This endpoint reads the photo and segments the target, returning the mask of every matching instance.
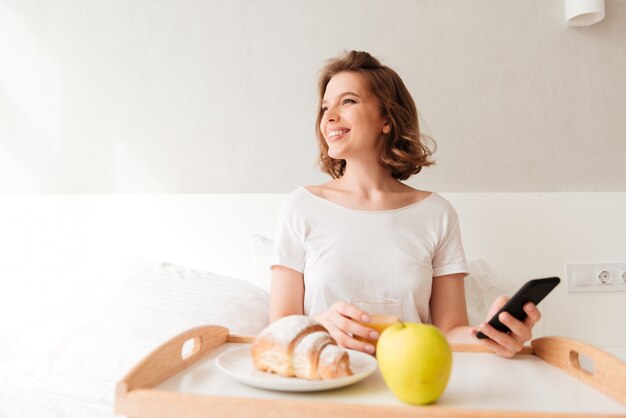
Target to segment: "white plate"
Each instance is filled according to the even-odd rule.
[[[244,347],[225,352],[216,359],[217,368],[242,383],[259,388],[281,391],[300,392],[319,391],[333,389],[350,385],[363,380],[375,371],[377,367],[377,363],[374,357],[364,353],[352,350],[346,349],[350,357],[350,366],[354,375],[339,378],[324,380],[309,380],[292,377],[285,377],[270,373],[260,371],[254,368],[250,348]]]

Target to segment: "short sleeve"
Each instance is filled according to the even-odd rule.
[[[295,232],[294,227],[285,215],[281,213],[278,218],[275,230],[275,242],[271,265],[269,266],[281,265],[302,273],[304,272],[304,262],[306,253],[304,243],[304,238]]]
[[[462,242],[462,237],[457,214],[451,204],[442,224],[443,230],[443,236],[441,241],[437,247],[433,259],[433,277],[459,273],[469,273]]]

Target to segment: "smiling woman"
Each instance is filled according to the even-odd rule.
[[[393,299],[401,301],[400,318],[404,322],[433,323],[455,342],[472,342],[485,345],[502,356],[510,357],[521,350],[540,314],[532,303],[525,306],[528,317],[524,322],[511,318],[501,318],[512,332],[498,332],[483,322],[478,328],[491,339],[479,340],[475,338],[477,330],[469,327],[463,279],[468,272],[457,214],[451,204],[438,194],[413,188],[401,182],[430,164],[435,142],[420,133],[415,103],[403,82],[396,72],[365,52],[352,51],[331,61],[322,69],[319,85],[320,104],[316,124],[320,169],[333,178],[328,183],[299,188],[290,195],[281,210],[275,235],[276,242],[272,264],[271,320],[295,314],[312,316],[326,328],[340,346],[374,354],[379,333],[372,322],[373,314],[347,301]],[[507,300],[502,296],[493,303],[491,312],[496,312]]]
[[[372,120],[371,123],[384,122],[383,131],[386,135],[383,141],[377,141],[372,145],[378,153],[378,164],[392,166],[392,176],[400,180],[405,180],[411,175],[419,173],[423,167],[433,164],[430,158],[436,148],[435,142],[420,132],[415,103],[404,83],[394,70],[381,64],[377,59],[365,52],[351,51],[343,57],[330,60],[322,70],[319,82],[319,94],[321,105],[317,116],[316,133],[320,153],[319,158],[321,170],[335,178],[341,177],[345,169],[345,159],[331,155],[335,150],[330,148],[330,144],[343,137],[350,129],[339,126],[335,112],[347,112],[345,116],[347,122],[353,117],[380,118],[384,116],[384,120]],[[355,104],[362,104],[355,110],[350,107]]]

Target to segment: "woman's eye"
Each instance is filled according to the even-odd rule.
[[[322,107],[321,110],[322,113],[325,113],[326,112],[328,108],[326,107]]]
[[[357,103],[352,99],[344,99],[343,102],[344,104],[349,103]]]

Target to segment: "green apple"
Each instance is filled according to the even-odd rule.
[[[385,329],[378,340],[376,354],[380,371],[387,386],[397,398],[406,403],[423,405],[435,402],[445,390],[450,375],[452,364],[452,352],[446,339],[440,330],[432,325],[400,322]]]

